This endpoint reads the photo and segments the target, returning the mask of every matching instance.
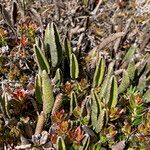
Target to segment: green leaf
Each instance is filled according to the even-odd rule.
[[[65,52],[66,55],[69,63],[70,60],[70,57],[72,53],[71,43],[70,42],[68,38],[65,38],[64,42]]]
[[[118,94],[118,90],[117,81],[115,76],[112,76],[110,82],[111,82],[110,95],[109,102],[108,103],[108,107],[111,108],[116,106],[117,102]]]
[[[69,112],[70,116],[73,114],[73,111],[77,105],[77,100],[75,92],[73,91],[71,94],[70,107],[70,114]]]
[[[51,30],[50,23],[49,23],[46,28],[45,30],[44,41],[46,53],[50,53],[50,45],[52,39],[55,44],[55,38],[53,37],[51,37]]]
[[[100,96],[101,98],[105,98],[106,100],[106,96],[108,92],[108,86],[110,79],[111,76],[113,72],[114,62],[111,62],[108,67],[108,71],[103,83],[101,86],[102,87],[100,92]]]
[[[82,3],[86,6],[88,6],[89,0],[82,0]]]
[[[149,103],[150,101],[150,90],[149,88],[143,96],[144,101],[147,103]]]
[[[98,133],[101,131],[104,125],[105,121],[105,116],[106,110],[104,109],[102,109],[100,113],[97,121],[97,125],[95,131]]]
[[[56,146],[56,150],[66,150],[66,146],[64,140],[60,135],[57,139]]]
[[[139,105],[136,107],[136,109],[135,113],[136,117],[140,117],[143,116],[144,111],[144,107],[141,105],[143,104]]]
[[[35,40],[35,44],[40,48],[44,55],[45,55],[44,47],[43,42],[41,39],[41,38],[36,37]]]
[[[126,62],[128,62],[132,59],[134,54],[137,47],[136,43],[134,43],[129,49],[124,58],[122,62],[128,61]]]
[[[137,89],[142,95],[143,91],[146,87],[146,81],[147,83],[146,75],[143,74],[140,78],[138,82]]]
[[[92,149],[93,150],[102,150],[100,149],[104,150],[101,148],[101,143],[98,143],[94,144],[94,145]]]
[[[135,64],[134,60],[132,61],[130,61],[130,62],[127,69],[128,74],[131,81],[134,79],[135,69]]]
[[[80,119],[81,117],[81,123],[85,125],[88,125],[89,122],[91,117],[91,106],[92,108],[91,100],[90,96],[86,96],[86,98],[82,101],[81,108]]]
[[[84,117],[80,120],[82,125],[88,125],[89,121],[89,118],[90,117],[86,116]]]
[[[39,69],[40,73],[41,72],[44,70],[45,70],[49,73],[50,73],[50,69],[49,64],[46,58],[39,47],[36,45],[34,45],[34,51],[36,58]]]
[[[96,69],[94,74],[93,83],[93,87],[95,87],[100,86],[100,85],[102,82],[104,74],[105,68],[105,60],[104,59],[100,57],[98,60],[98,65],[97,63]]]
[[[47,25],[45,32],[45,37],[44,41],[46,49],[46,50],[50,52],[51,58],[52,67],[54,67],[58,66],[62,59],[62,48],[60,40],[59,33],[58,33],[56,25],[53,22],[50,27],[50,24]]]
[[[42,105],[43,101],[42,103],[42,83],[41,76],[38,74],[37,73],[35,80],[35,96],[37,100],[38,103]]]
[[[54,101],[53,91],[51,86],[51,82],[49,77],[46,71],[44,70],[43,69],[42,76],[42,86],[43,100],[43,111],[46,117],[49,116],[50,113],[53,107]]]
[[[136,104],[134,100],[132,99],[129,100],[129,101],[131,109],[133,109],[133,111],[136,106]]]
[[[79,72],[79,68],[76,56],[74,55],[76,54],[71,54],[70,59],[70,75],[72,79],[74,79],[78,78]]]
[[[91,100],[90,96],[86,96],[86,98],[82,101],[81,106],[81,112],[80,117],[83,118],[86,114],[90,116],[86,116],[86,117],[90,117],[91,115]],[[86,112],[86,113],[85,114],[85,112]]]
[[[81,112],[80,116],[82,119],[85,115],[86,109],[86,103],[88,100],[88,96],[82,101],[81,106]]]
[[[56,71],[54,79],[54,83],[56,87],[57,85],[57,87],[61,85],[62,79],[62,73],[59,67]]]
[[[93,89],[91,91],[91,95],[92,107],[91,118],[92,124],[94,128],[97,126],[97,122],[98,116],[100,112],[101,106],[100,106],[98,101],[98,97],[95,93]]]
[[[146,73],[149,69],[148,68],[148,64],[147,61],[144,65],[143,63],[141,67],[140,65],[140,68],[137,69],[138,73],[137,74],[138,80],[144,73],[145,75],[145,71]]]
[[[118,89],[118,94],[122,93],[127,89],[130,84],[130,81],[128,73],[124,70],[123,73],[122,81],[121,82]]]
[[[142,122],[142,117],[137,117],[139,118],[135,118],[132,122],[132,126],[137,126],[141,124]]]

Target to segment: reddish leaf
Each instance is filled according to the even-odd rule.
[[[66,114],[64,110],[61,110],[61,111],[53,113],[51,117],[52,122],[55,123],[60,123],[65,120],[66,116]]]
[[[24,35],[23,35],[20,40],[21,45],[24,47],[26,46],[28,42],[28,38]]]
[[[17,91],[13,93],[14,98],[20,101],[24,100],[27,96],[28,92],[24,90],[17,90]]]
[[[65,121],[61,122],[58,126],[57,132],[60,134],[63,134],[68,132],[68,128],[69,126],[68,121]]]
[[[77,127],[74,133],[74,140],[78,143],[80,143],[84,136],[84,131],[82,131],[80,127],[81,126]]]

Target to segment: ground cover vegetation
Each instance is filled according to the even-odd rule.
[[[149,108],[150,98],[150,30],[149,10],[150,4],[149,0],[137,1],[139,0],[51,0],[41,0],[37,1],[31,0],[1,0],[0,7],[0,113],[0,149],[6,150],[17,149],[74,150],[122,150],[126,149],[131,150],[150,149],[150,112]]]

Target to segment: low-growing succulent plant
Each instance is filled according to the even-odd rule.
[[[72,147],[79,148],[78,145],[80,143],[80,149],[87,149],[91,146],[89,145],[90,139],[90,133],[85,133],[81,130],[82,136],[80,137],[73,137],[79,135],[72,135],[72,130],[77,124],[80,125],[90,126],[95,133],[100,134],[106,134],[106,141],[112,139],[112,144],[110,142],[110,147],[114,142],[116,135],[118,132],[115,126],[110,124],[111,122],[116,121],[120,118],[124,119],[122,115],[129,111],[131,114],[131,122],[132,126],[136,126],[140,124],[142,120],[139,121],[139,119],[144,112],[143,104],[139,105],[135,105],[135,98],[130,99],[131,97],[129,95],[129,104],[130,110],[122,109],[118,107],[118,103],[122,103],[120,96],[128,90],[128,87],[134,83],[134,85],[138,85],[135,73],[138,71],[135,65],[134,57],[134,53],[137,47],[135,44],[129,49],[121,63],[130,62],[125,69],[122,69],[122,76],[120,76],[115,68],[115,61],[110,62],[107,69],[105,62],[107,61],[103,57],[99,55],[95,55],[97,60],[93,81],[87,81],[88,86],[83,90],[87,91],[82,95],[81,91],[82,87],[79,81],[81,80],[79,69],[80,70],[84,69],[82,68],[77,60],[76,54],[72,53],[71,46],[68,40],[69,39],[65,39],[64,46],[66,51],[64,52],[60,49],[64,55],[67,59],[70,67],[70,80],[67,81],[72,85],[70,93],[63,93],[61,89],[63,84],[63,75],[58,67],[57,63],[52,60],[48,63],[52,62],[52,67],[55,67],[56,72],[55,76],[50,73],[52,88],[53,86],[53,93],[55,96],[57,92],[61,91],[61,100],[56,98],[54,104],[54,108],[52,112],[52,127],[51,131],[54,130],[51,134],[57,139],[54,143],[56,144],[56,149],[66,149],[67,145],[73,143]],[[45,54],[52,49],[50,37],[46,38],[50,33],[50,23],[47,27],[45,35],[45,43],[47,46]],[[67,115],[64,117],[60,114],[59,118],[56,117],[57,111],[60,111],[60,108],[63,108],[65,103],[68,104],[68,117]],[[128,133],[129,135],[132,134],[131,127],[127,130],[127,125],[126,123],[122,130],[124,134]],[[55,49],[59,48],[60,43],[56,46],[58,42],[54,40],[52,45],[55,45]],[[40,79],[37,74],[36,82],[38,91],[41,82],[39,79],[39,87],[38,84],[38,78]],[[75,138],[79,138],[77,143],[75,143],[70,139]],[[48,105],[44,105],[47,107],[42,108],[44,112],[48,107]],[[142,73],[139,73],[139,76],[146,71],[142,69]],[[80,142],[85,134],[82,145]],[[53,22],[51,28],[56,28]],[[62,64],[65,59],[59,59]],[[56,120],[57,125],[53,125]],[[56,50],[57,57],[58,56],[58,51]],[[86,99],[87,95],[90,99]],[[42,84],[45,84],[42,80]],[[70,127],[70,133],[68,132]],[[112,146],[114,149],[115,145]],[[105,143],[101,142],[103,143],[100,147]],[[70,119],[68,118],[70,115]],[[76,133],[76,129],[74,134]],[[99,140],[101,141],[101,137]],[[68,144],[68,140],[70,141]],[[44,60],[43,63],[44,66]]]
[[[43,37],[36,37],[35,40],[31,40],[35,35],[35,29],[20,28],[20,32],[22,36],[21,43],[24,48],[27,44],[26,40],[30,37],[30,42],[36,42],[33,46],[32,51],[36,64],[35,78],[30,80],[35,84],[29,83],[14,91],[2,83],[2,87],[0,91],[0,118],[0,131],[4,134],[4,138],[0,133],[0,146],[2,138],[7,143],[11,143],[13,138],[8,138],[14,135],[17,140],[20,140],[20,144],[14,142],[13,148],[17,149],[51,149],[62,150],[73,149],[86,150],[90,149],[94,150],[103,149],[124,149],[129,143],[129,147],[136,146],[139,141],[139,146],[148,148],[148,142],[149,110],[148,106],[150,97],[149,82],[149,75],[150,69],[148,59],[143,64],[139,64],[139,60],[134,57],[138,47],[136,42],[123,52],[121,60],[106,57],[99,49],[94,49],[88,53],[74,51],[71,45],[71,40],[68,36],[62,40],[56,25],[53,21],[46,26],[45,32]],[[13,32],[16,34],[16,29],[12,27],[16,21],[14,17],[12,23],[8,18],[8,13],[1,3],[0,8],[4,19]],[[11,76],[18,78],[22,72],[17,71],[16,76]],[[88,8],[89,1],[82,1]],[[6,41],[2,35],[2,42]],[[28,37],[24,36],[27,31]],[[12,72],[10,67],[10,73],[13,73],[14,67]],[[61,40],[64,41],[62,45]]]

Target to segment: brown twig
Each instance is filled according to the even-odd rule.
[[[96,15],[97,12],[99,8],[102,3],[102,0],[99,0],[98,4],[97,5],[93,11],[92,10],[91,15]]]
[[[142,52],[150,41],[150,35],[148,34],[147,34],[144,39],[143,41],[140,45],[140,49]]]
[[[124,36],[121,37],[117,39],[114,45],[114,50],[116,53],[118,49],[123,38],[125,38],[128,32],[128,30],[131,24],[132,20],[131,18],[127,20],[127,22],[126,26],[124,30],[124,34],[125,32]]]

